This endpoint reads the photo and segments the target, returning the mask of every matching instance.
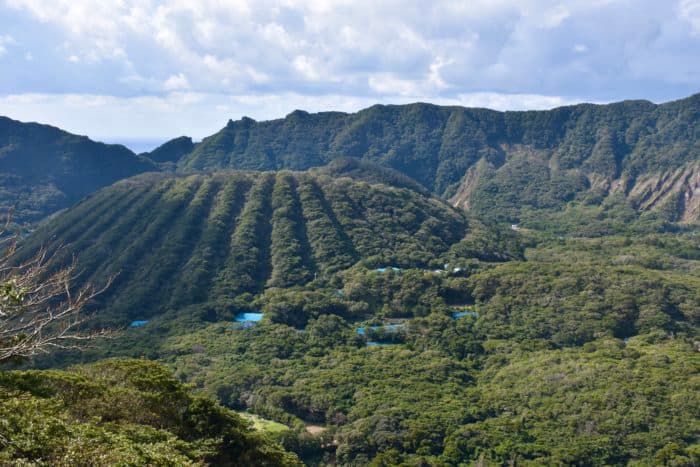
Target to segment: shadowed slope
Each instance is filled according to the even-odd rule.
[[[0,116],[0,207],[15,206],[14,220],[18,223],[35,222],[56,211],[70,206],[89,194],[116,181],[144,172],[156,170],[156,165],[148,159],[138,156],[123,146],[98,143],[84,136],[73,135],[54,127],[33,123],[24,123]]]
[[[407,189],[343,178],[334,179],[321,173],[261,173],[221,172],[212,174],[181,177],[151,174],[132,178],[101,191],[54,219],[28,239],[19,255],[26,257],[42,245],[53,251],[64,245],[56,257],[56,265],[76,259],[82,271],[81,278],[100,283],[117,274],[113,284],[99,304],[110,320],[141,319],[174,307],[179,308],[189,304],[232,299],[245,292],[258,293],[269,287],[287,287],[306,284],[315,278],[323,279],[364,259],[371,264],[426,267],[434,263],[465,235],[467,224],[462,214],[444,202]]]

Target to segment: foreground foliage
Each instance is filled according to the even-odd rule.
[[[67,371],[0,371],[0,463],[18,465],[101,465],[221,465],[262,466],[299,465],[298,460],[261,434],[251,429],[246,421],[210,400],[193,394],[160,365],[142,360],[107,360],[94,365],[75,367]]]

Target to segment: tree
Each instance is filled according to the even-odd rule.
[[[0,230],[0,293],[0,364],[24,359],[56,349],[80,348],[88,341],[112,335],[113,331],[103,329],[86,331],[83,325],[88,318],[84,308],[93,298],[104,291],[111,283],[111,279],[100,289],[91,284],[75,287],[75,281],[79,274],[75,262],[55,270],[49,266],[56,253],[50,255],[46,249],[41,249],[28,260],[17,264],[15,260],[19,236],[15,235],[7,236],[9,221]]]

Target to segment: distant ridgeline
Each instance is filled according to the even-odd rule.
[[[504,220],[518,221],[526,210],[560,209],[565,202],[577,200],[590,205],[598,205],[618,194],[636,209],[659,212],[670,221],[696,221],[700,216],[700,197],[696,193],[700,183],[700,98],[699,94],[683,100],[657,105],[644,101],[628,101],[607,105],[582,104],[545,111],[511,112],[420,104],[389,106],[377,105],[354,114],[331,112],[312,114],[297,110],[281,120],[259,122],[246,118],[229,124],[217,133],[205,139],[178,162],[179,169],[206,170],[226,168],[264,170],[291,169],[300,170],[323,165],[339,157],[348,156],[369,160],[397,169],[455,205]]]
[[[149,317],[139,313],[145,309],[152,314],[165,309],[176,309],[190,304],[235,297],[246,292],[256,294],[270,287],[289,287],[323,279],[362,260],[375,267],[384,264],[396,264],[403,267],[438,265],[451,246],[460,244],[468,228],[464,214],[443,201],[405,188],[354,180],[348,177],[330,177],[324,172],[283,172],[225,172],[185,176],[146,174],[123,181],[96,193],[50,221],[25,241],[20,255],[29,255],[43,244],[51,251],[63,246],[54,259],[57,265],[70,261],[74,255],[82,271],[81,279],[99,283],[118,273],[101,306],[116,311],[120,319],[138,320]]]
[[[681,100],[658,105],[645,101],[628,101],[607,105],[582,104],[545,111],[509,112],[419,104],[391,106],[377,105],[353,114],[330,112],[311,114],[297,110],[283,119],[260,122],[247,118],[229,122],[223,129],[195,145],[189,137],[179,137],[150,152],[138,156],[122,146],[101,144],[45,125],[27,124],[0,118],[0,205],[16,205],[16,221],[33,222],[70,205],[86,195],[117,180],[145,171],[278,170],[304,170],[348,157],[370,161],[396,170],[431,192],[476,215],[501,221],[520,222],[531,227],[558,225],[562,231],[577,230],[564,224],[576,219],[616,215],[623,225],[640,212],[651,212],[662,221],[696,222],[700,217],[700,94]],[[577,210],[566,219],[550,217],[572,201]]]
[[[14,207],[14,221],[19,224],[34,223],[57,211],[71,206],[87,195],[118,180],[147,171],[157,170],[157,166],[149,159],[135,155],[122,145],[109,145],[92,141],[86,137],[74,135],[50,126],[33,123],[23,123],[0,116],[0,209]]]

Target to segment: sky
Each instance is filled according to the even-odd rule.
[[[377,103],[392,104],[415,102],[485,107],[501,110],[544,109],[586,101],[599,103],[641,98],[660,103],[700,92],[700,0],[469,0],[459,1],[327,0],[0,0],[0,114],[24,121],[40,121],[100,140],[146,145],[184,134],[198,139],[219,130],[228,120],[248,116],[258,120],[281,118],[297,108],[313,112],[332,110],[353,112]]]

